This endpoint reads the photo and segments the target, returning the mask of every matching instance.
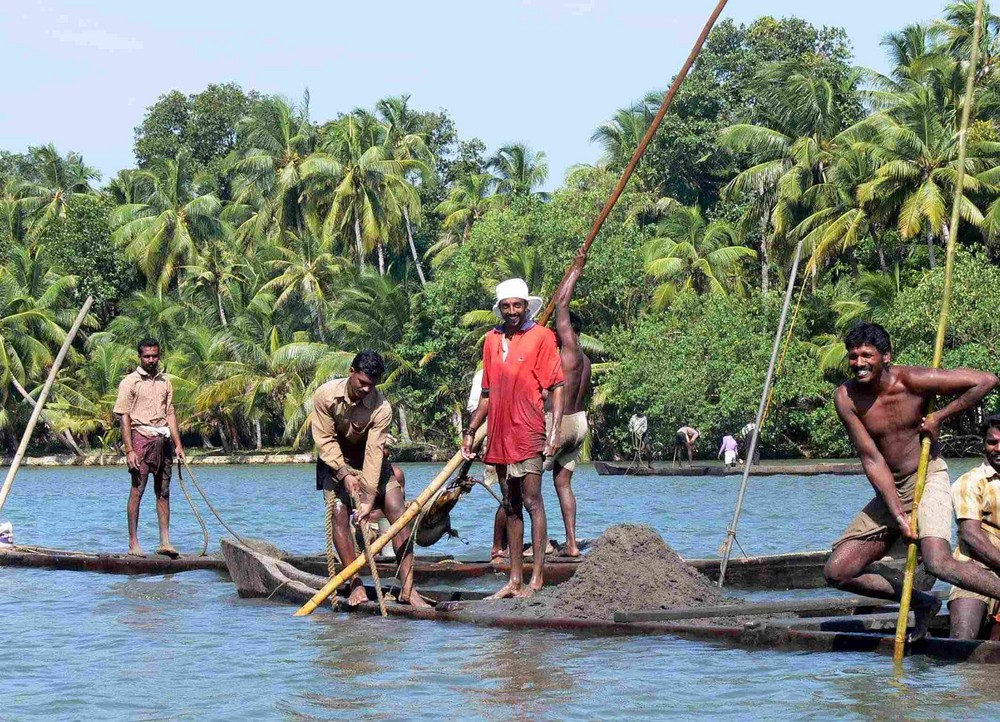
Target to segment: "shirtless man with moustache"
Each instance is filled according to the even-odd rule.
[[[845,344],[853,377],[835,390],[836,409],[860,457],[867,476],[877,493],[837,541],[823,571],[829,584],[839,589],[876,598],[900,600],[902,581],[864,572],[866,567],[884,556],[899,536],[918,541],[925,569],[938,578],[987,597],[1000,597],[1000,577],[971,562],[954,559],[950,545],[953,514],[947,465],[939,456],[937,439],[942,422],[973,407],[998,384],[997,375],[965,368],[944,370],[921,367],[891,365],[891,343],[888,333],[878,324],[860,323],[846,335]],[[910,521],[923,433],[933,439],[932,454],[917,520],[918,535],[914,534]],[[912,601],[916,622],[912,640],[925,635],[928,622],[939,610],[942,603],[930,594],[914,591]],[[955,399],[930,415],[925,412],[930,400],[938,395]]]

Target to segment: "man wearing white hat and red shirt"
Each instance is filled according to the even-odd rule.
[[[523,587],[523,508],[527,508],[531,518],[533,547],[543,552],[547,545],[546,519],[541,492],[541,478],[544,456],[550,456],[558,449],[564,402],[564,378],[555,333],[532,320],[542,306],[541,298],[531,295],[524,279],[510,279],[497,285],[494,312],[503,323],[487,333],[483,353],[482,397],[463,437],[462,453],[468,460],[475,457],[472,449],[474,433],[485,420],[488,424],[488,436],[483,458],[486,463],[495,466],[502,487],[507,513],[506,529],[510,552],[511,571],[509,582],[493,597],[529,596],[543,587],[545,553],[535,553],[533,573],[528,587]],[[550,397],[553,423],[547,435],[543,394],[547,391]]]

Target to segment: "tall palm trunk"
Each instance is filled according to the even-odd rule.
[[[935,252],[934,237],[932,232],[929,229],[926,237],[928,249],[929,267],[933,270],[936,266]],[[949,233],[947,225],[942,225],[942,234],[947,245],[948,232]]]
[[[254,421],[255,443],[255,447],[257,451],[261,451],[263,447],[262,446],[262,431],[260,418],[256,418]]]
[[[426,286],[426,280],[413,238],[411,226],[408,210],[404,204],[403,209],[403,214],[407,233],[408,241],[420,281],[422,286]]]
[[[223,327],[227,327],[228,323],[224,308],[222,300],[221,289],[216,289],[217,306],[219,315],[220,321]]]
[[[365,267],[364,260],[364,253],[361,233],[360,220],[355,213],[354,228],[356,251],[360,271],[364,271]]]
[[[407,443],[411,443],[411,439],[409,431],[407,415],[405,406],[399,403],[398,408],[398,418],[400,431],[400,435],[403,441]]]
[[[761,221],[761,289],[764,294],[768,293],[769,289],[769,278],[770,250],[767,235],[767,228],[768,222],[766,214]]]
[[[380,240],[377,244],[377,250],[379,270],[380,276],[384,277],[386,273],[385,254],[384,249],[384,245]]]

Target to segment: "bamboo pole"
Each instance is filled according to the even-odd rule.
[[[55,359],[35,405],[0,492],[0,509],[2,509],[9,493],[33,432],[58,372],[73,341],[88,313],[93,301],[92,297],[88,296],[83,306],[76,317]]]
[[[586,255],[627,184],[653,136],[657,130],[670,107],[676,94],[698,56],[713,26],[729,0],[719,0],[696,41],[692,50],[665,96],[658,112],[646,132],[608,200],[597,217],[582,247],[584,253],[570,265],[546,308],[538,320],[539,325],[546,325],[554,310],[560,291],[573,272],[582,273]],[[404,513],[390,529],[371,544],[372,554],[377,553],[415,517],[423,506],[465,460],[459,451],[432,482],[408,507]],[[308,615],[336,590],[339,585],[359,571],[365,563],[366,554],[362,554],[296,612],[296,616]],[[486,431],[486,424],[482,424],[474,438],[473,451],[478,450]]]
[[[964,194],[964,186],[968,128],[975,85],[975,79],[979,56],[979,46],[982,28],[984,0],[977,0],[972,44],[959,135],[959,145],[955,188],[946,253],[945,277],[940,314],[937,327],[932,368],[940,368],[942,362],[953,286],[953,272],[955,251],[960,221],[960,204]],[[897,622],[893,657],[896,664],[901,662],[905,652],[907,627],[917,561],[918,541],[911,541],[908,546],[903,586]],[[914,534],[918,533],[917,522],[919,505],[925,485],[931,450],[931,439],[925,435],[921,441],[921,449],[910,524]],[[934,413],[934,399],[928,405],[927,415]]]
[[[766,375],[749,447],[747,451],[742,478],[732,521],[723,545],[723,555],[717,585],[723,587],[741,510],[762,425],[773,381],[774,373],[795,282],[799,266],[804,241],[800,240],[797,244],[790,272],[778,327],[775,334],[769,365]]]

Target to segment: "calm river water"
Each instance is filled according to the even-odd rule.
[[[992,667],[907,660],[903,677],[894,678],[890,659],[875,655],[733,650],[710,644],[666,638],[600,638],[550,631],[510,631],[429,622],[334,615],[327,609],[300,620],[287,605],[239,599],[225,576],[212,572],[136,577],[0,568],[0,719],[292,719],[510,719],[609,719],[711,717],[718,719],[896,719],[997,718],[1000,712],[1000,672]],[[722,540],[735,500],[738,479],[607,478],[584,466],[577,474],[580,537],[595,537],[608,525],[626,520],[651,524],[683,555],[712,556]],[[117,552],[125,548],[126,477],[122,469],[28,469],[21,471],[4,512],[20,543]],[[749,554],[825,548],[872,493],[863,477],[769,477],[751,481],[739,538]],[[294,552],[318,551],[323,545],[322,503],[308,466],[199,467],[196,474],[228,522],[243,534],[266,538]],[[453,512],[453,523],[468,544],[452,539],[433,550],[476,557],[488,551],[494,502],[479,488]],[[199,549],[202,535],[174,481],[174,542],[185,552]],[[148,551],[155,547],[155,511],[150,497],[142,508],[142,539]],[[411,496],[428,482],[438,466],[406,465]],[[558,506],[549,482],[546,499],[551,537],[562,537]]]

